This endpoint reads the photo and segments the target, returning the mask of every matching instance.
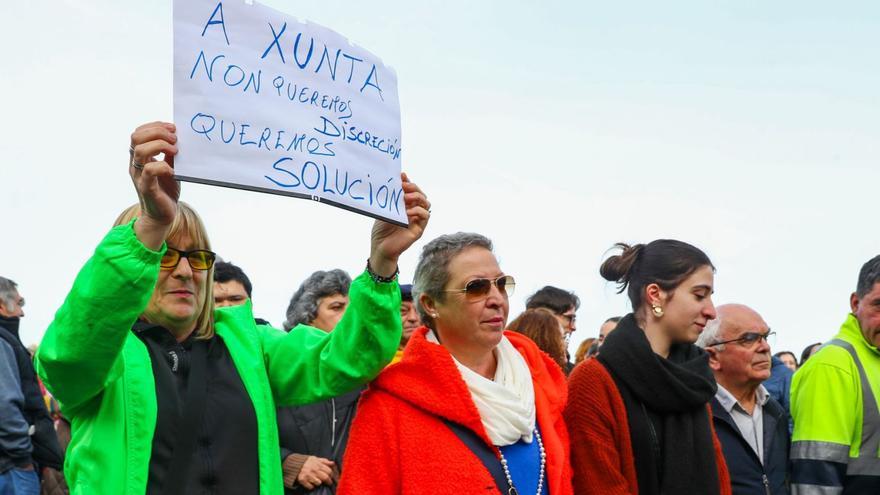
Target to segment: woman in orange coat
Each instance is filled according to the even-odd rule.
[[[390,366],[374,381],[361,400],[359,411],[353,424],[338,493],[383,495],[440,493],[460,495],[504,493],[563,495],[572,494],[568,436],[561,414],[566,400],[566,381],[561,369],[528,338],[505,330],[514,280],[500,270],[489,240],[481,235],[460,233],[437,238],[424,247],[414,278],[414,297],[426,326],[414,332],[400,362]]]

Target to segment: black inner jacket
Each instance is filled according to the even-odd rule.
[[[715,495],[721,491],[707,405],[718,389],[708,364],[708,353],[693,345],[677,344],[672,346],[668,359],[654,353],[642,329],[638,327],[634,315],[630,314],[623,318],[601,347],[598,358],[610,373],[620,391],[626,410],[640,495],[674,494]]]
[[[259,470],[256,415],[250,398],[240,377],[227,347],[219,335],[205,341],[191,336],[180,344],[166,328],[138,321],[134,326],[135,333],[148,347],[156,384],[157,418],[149,467],[147,494],[160,494],[168,491],[163,485],[169,474],[170,464],[177,441],[187,432],[178,431],[182,419],[187,392],[190,356],[193,346],[205,346],[207,351],[206,366],[206,401],[203,418],[196,436],[196,444],[186,478],[186,486],[179,493],[194,494],[259,494]]]
[[[322,402],[299,406],[277,408],[277,417],[282,460],[289,455],[294,453],[325,458],[335,462],[339,473],[343,472],[342,463],[351,425],[355,416],[360,396],[365,387],[359,387],[358,389]],[[309,491],[297,484],[293,489],[285,488],[285,494],[320,493],[336,493],[336,485],[322,485],[322,489]]]

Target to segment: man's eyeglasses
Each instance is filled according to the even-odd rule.
[[[769,343],[771,338],[776,335],[774,331],[769,331],[766,333],[748,332],[735,339],[709,344],[707,347],[716,346],[731,343],[737,343],[737,344],[747,348],[755,348],[760,342],[762,340]]]
[[[214,252],[207,250],[197,250],[183,251],[168,247],[160,262],[160,268],[171,269],[176,268],[182,258],[186,258],[191,268],[195,270],[208,270],[213,266],[216,256]]]
[[[487,297],[493,285],[497,287],[499,291],[509,297],[513,295],[515,287],[515,281],[513,277],[509,275],[505,275],[495,279],[480,278],[469,281],[463,289],[457,289],[445,290],[442,292],[453,293],[464,293],[466,301],[476,301],[481,299]]]
[[[577,320],[576,314],[560,314],[559,316],[564,319],[567,323],[568,327],[576,323],[576,318]]]

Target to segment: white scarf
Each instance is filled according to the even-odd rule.
[[[525,360],[505,336],[494,351],[497,359],[497,366],[494,381],[486,378],[462,364],[452,356],[471,394],[489,438],[494,445],[501,446],[511,445],[522,439],[527,443],[532,442],[536,419],[534,390],[531,373]],[[433,331],[429,331],[425,337],[429,342],[440,344]]]

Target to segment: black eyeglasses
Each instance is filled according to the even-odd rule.
[[[776,334],[773,330],[766,333],[748,332],[742,335],[738,338],[720,342],[716,342],[708,345],[707,347],[717,346],[729,343],[737,343],[737,344],[747,348],[755,348],[762,340],[769,343],[769,339]]]
[[[575,323],[576,323],[577,318],[576,314],[560,314],[559,316],[567,321],[567,323],[569,326]]]
[[[186,258],[191,268],[195,270],[208,270],[213,266],[216,256],[214,252],[207,250],[197,250],[183,251],[168,247],[160,262],[160,268],[171,269],[176,268],[182,258]]]
[[[467,301],[475,301],[487,297],[493,285],[497,287],[499,291],[509,297],[513,295],[515,287],[515,281],[513,277],[509,275],[506,275],[493,279],[480,278],[469,281],[463,289],[454,289],[442,291],[449,293],[464,293]]]

